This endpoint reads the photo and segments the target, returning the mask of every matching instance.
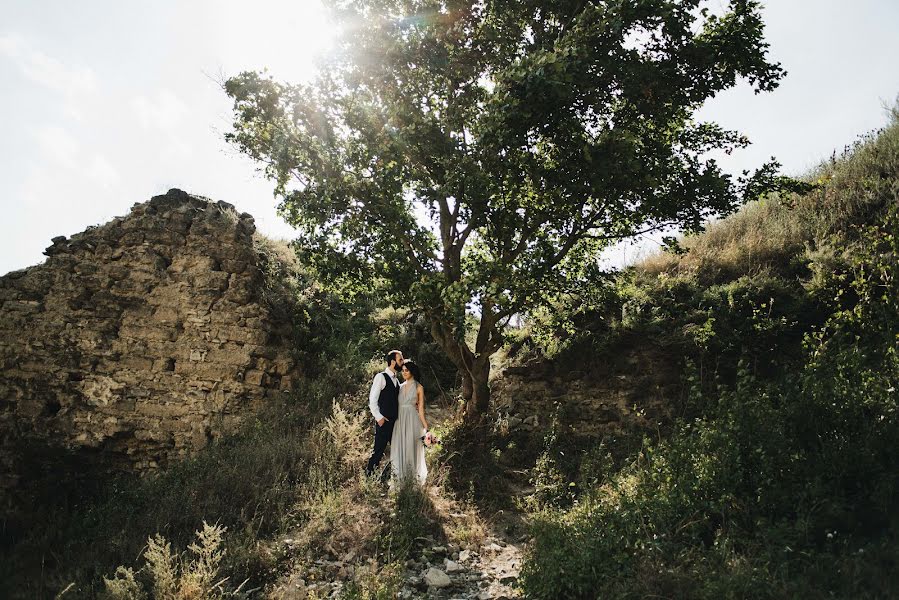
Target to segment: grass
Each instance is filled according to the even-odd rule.
[[[703,233],[685,238],[680,242],[686,253],[682,256],[666,253],[653,254],[636,266],[637,272],[649,279],[661,276],[691,276],[705,286],[763,272],[772,273],[784,277],[805,277],[808,273],[807,266],[818,251],[832,247],[835,238],[852,239],[854,227],[869,222],[891,201],[895,200],[899,187],[895,175],[899,169],[899,109],[893,109],[891,123],[883,129],[864,136],[803,177],[805,181],[816,185],[817,189],[805,195],[774,195],[748,204],[735,215],[709,225]]]
[[[368,386],[336,397],[336,381],[307,382],[301,395],[265,409],[238,434],[215,443],[193,457],[151,478],[122,477],[97,483],[90,492],[72,490],[67,497],[38,508],[31,528],[14,545],[4,550],[0,570],[3,598],[51,598],[66,588],[65,598],[126,597],[130,594],[149,593],[161,575],[160,553],[172,555],[168,586],[179,591],[171,597],[236,597],[255,589],[281,590],[290,578],[301,576],[309,583],[336,578],[336,573],[315,563],[322,557],[356,566],[344,592],[346,598],[394,598],[403,561],[428,543],[475,543],[484,535],[477,511],[458,502],[440,487],[442,465],[433,462],[434,486],[428,491],[405,487],[385,498],[380,485],[361,476],[371,443],[365,397]],[[198,580],[187,552],[196,532],[207,522],[218,528],[223,555],[216,560],[216,582],[227,577],[225,583],[210,592],[209,578]],[[446,515],[466,512],[466,519],[451,519]]]
[[[319,420],[296,408],[303,399],[296,397],[292,401],[269,407],[235,436],[214,444],[203,452],[152,478],[122,476],[95,484],[91,491],[71,490],[53,503],[38,508],[26,535],[4,553],[2,577],[9,597],[47,598],[73,581],[82,597],[93,597],[101,588],[101,577],[129,557],[139,557],[148,537],[159,532],[177,546],[185,546],[205,519],[229,528],[225,542],[230,550],[222,566],[237,577],[262,577],[273,565],[255,542],[278,530],[295,501],[298,489],[328,484],[340,471],[333,450],[308,435],[310,425]]]
[[[897,236],[899,224],[899,115],[895,111],[890,126],[866,137],[807,176],[818,187],[803,196],[769,197],[681,242],[685,254],[659,254],[618,276],[604,304],[574,306],[572,322],[589,324],[601,319],[607,326],[566,335],[553,351],[552,362],[582,368],[583,356],[604,356],[627,340],[642,340],[633,351],[665,350],[681,375],[685,396],[674,423],[658,438],[649,435],[628,457],[583,454],[581,460],[561,459],[561,439],[550,439],[535,463],[537,491],[531,503],[535,539],[523,571],[524,590],[534,598],[655,597],[702,598],[888,598],[898,594],[896,439],[899,435],[895,391],[899,386],[895,344],[899,331]],[[543,325],[550,330],[563,315]]]

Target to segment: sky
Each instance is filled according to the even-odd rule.
[[[292,229],[277,216],[272,184],[256,172],[256,165],[223,140],[231,121],[231,105],[219,82],[244,70],[268,69],[278,80],[307,80],[314,72],[314,56],[328,50],[334,32],[317,0],[239,2],[232,0],[125,2],[118,0],[0,0],[0,267],[1,274],[41,262],[53,236],[70,235],[128,213],[132,205],[175,187],[216,200],[224,200],[255,217],[259,231],[273,237],[290,238]],[[755,96],[746,84],[724,93],[704,106],[698,116],[746,133],[754,145],[721,160],[724,167],[735,173],[755,167],[775,155],[788,174],[800,174],[864,134],[887,123],[887,109],[899,96],[899,34],[899,2],[892,0],[771,0],[764,9],[771,58],[782,63],[788,74],[777,91]],[[616,248],[610,262],[619,267],[654,249],[656,243],[651,239]]]

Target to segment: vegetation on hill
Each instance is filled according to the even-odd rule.
[[[560,459],[556,439],[550,439],[534,479],[557,484],[544,487],[534,517],[534,539],[523,577],[524,590],[534,598],[657,597],[722,598],[785,598],[802,597],[887,598],[899,593],[899,409],[899,119],[896,113],[887,129],[865,138],[809,175],[815,189],[803,195],[773,195],[712,226],[703,234],[685,238],[673,252],[654,257],[622,274],[597,302],[577,297],[536,325],[532,342],[538,349],[552,347],[554,361],[585,361],[633,334],[661,345],[684,367],[686,389],[667,437],[648,436],[634,453],[617,459],[585,448],[575,459]],[[575,332],[560,342],[556,334],[567,329]]]

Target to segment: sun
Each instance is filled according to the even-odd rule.
[[[319,0],[303,0],[288,3],[292,19],[296,26],[296,36],[290,46],[294,47],[301,55],[297,57],[306,73],[304,79],[310,77],[314,74],[317,60],[327,54],[335,45],[337,31],[334,23],[330,21],[327,11]]]
[[[226,61],[238,70],[249,69],[253,70],[266,69],[277,79],[292,82],[309,81],[316,73],[318,60],[334,48],[337,36],[337,28],[320,0],[261,0],[252,11],[243,10],[239,7],[226,4],[228,8],[216,13],[215,17],[224,35],[228,35],[230,48],[226,52],[236,60]]]

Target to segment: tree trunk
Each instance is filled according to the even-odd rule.
[[[458,369],[462,377],[462,396],[465,401],[464,417],[467,423],[480,422],[490,409],[490,392],[489,388],[490,364],[489,355],[476,356],[464,344],[460,344],[453,335],[449,327],[441,327],[438,320],[432,319],[432,335]]]
[[[471,389],[471,396],[466,398],[465,413],[465,421],[470,422],[481,421],[485,415],[489,412],[490,406],[490,391],[489,387],[490,363],[489,358],[481,358],[472,362],[470,369],[472,374],[469,377]]]
[[[457,368],[463,369],[461,372],[462,376],[462,387],[461,391],[463,399],[467,402],[471,401],[474,391],[474,386],[473,381],[470,375],[464,370],[464,367],[459,367],[457,364]]]

